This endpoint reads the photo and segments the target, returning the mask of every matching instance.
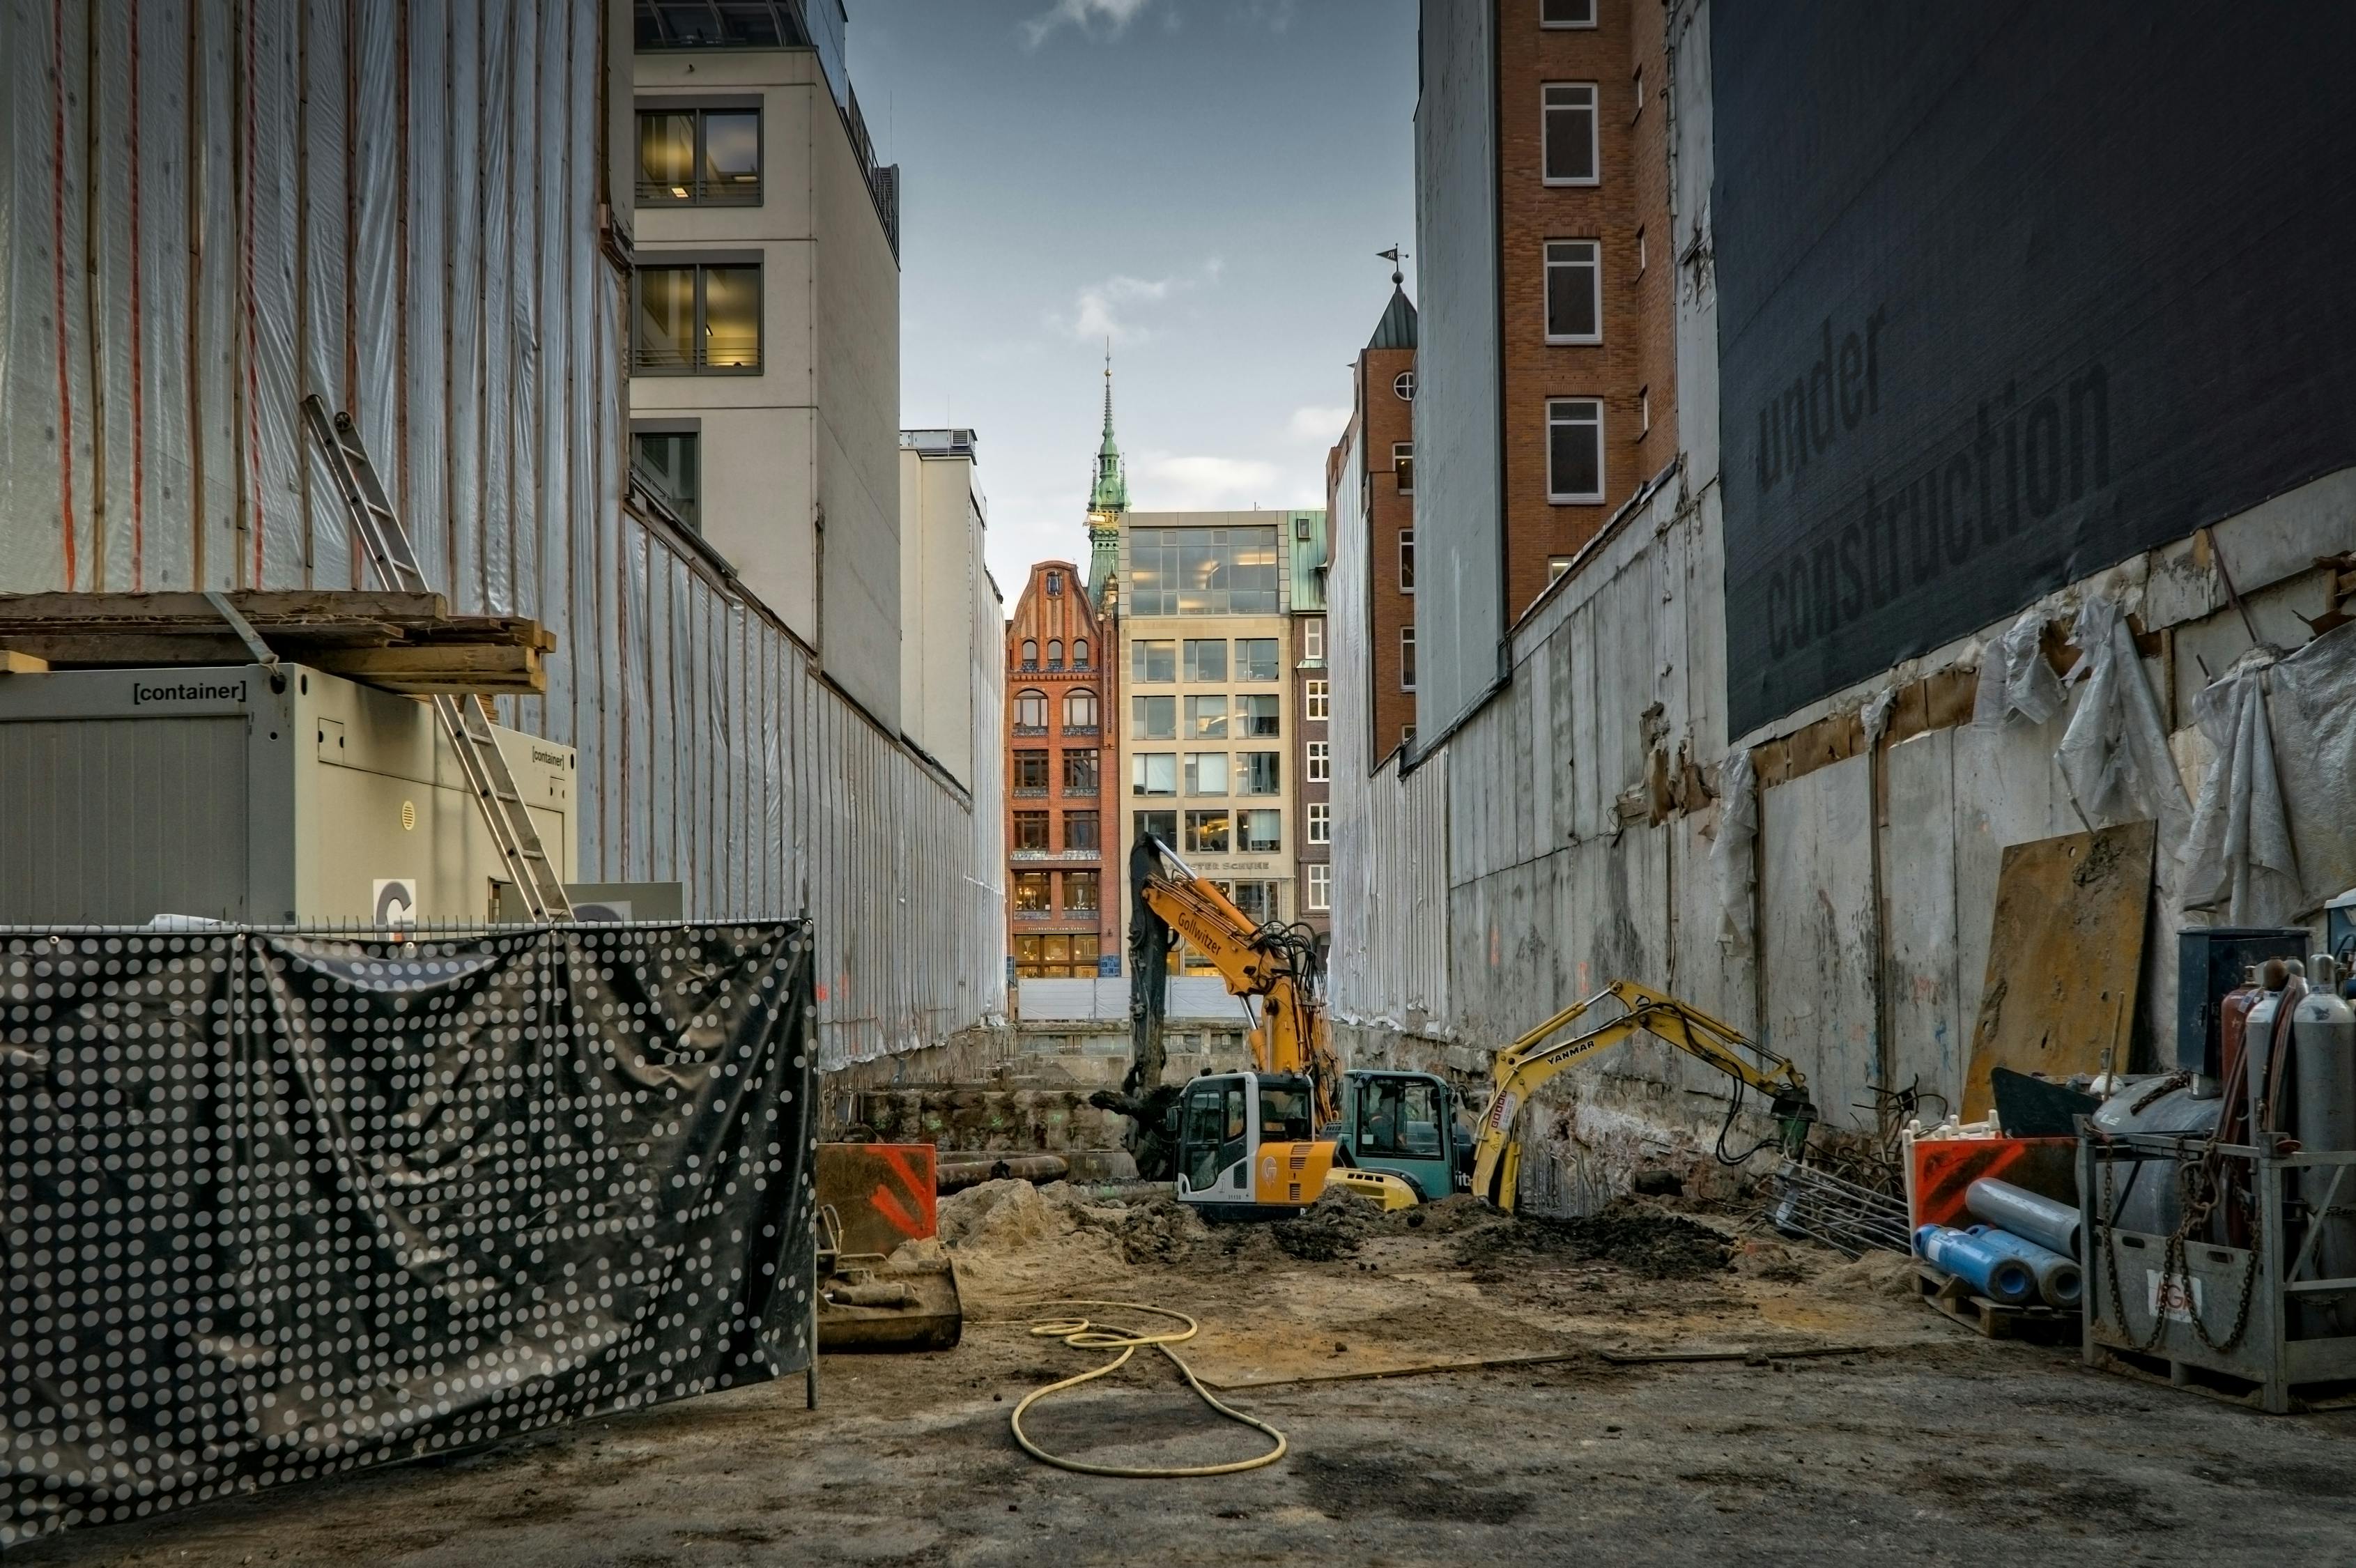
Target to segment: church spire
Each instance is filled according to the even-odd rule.
[[[1103,610],[1119,572],[1120,517],[1128,510],[1129,499],[1120,456],[1114,432],[1109,342],[1108,338],[1105,356],[1104,417],[1102,437],[1096,462],[1088,510],[1090,545],[1089,596],[1099,610]]]

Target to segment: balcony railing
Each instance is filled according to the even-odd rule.
[[[1014,786],[1011,792],[1013,797],[1019,799],[1046,798],[1050,792],[1046,786]]]
[[[1044,736],[1048,732],[1047,726],[1041,725],[1029,725],[1018,723],[1012,725],[1012,732],[1015,736],[1023,737]]]
[[[637,200],[639,207],[691,206],[699,207],[749,207],[762,204],[762,190],[759,174],[717,177],[695,177],[678,182],[640,178],[637,185]]]
[[[1063,792],[1066,799],[1093,798],[1100,793],[1100,787],[1095,783],[1087,784],[1066,784]]]
[[[1100,733],[1100,726],[1096,724],[1066,724],[1062,733],[1068,736],[1098,736]]]
[[[1013,918],[1018,921],[1027,922],[1050,920],[1055,918],[1055,911],[1044,909],[1036,910],[1018,909],[1013,912]]]

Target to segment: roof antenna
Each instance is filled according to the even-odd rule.
[[[1376,253],[1378,258],[1389,261],[1392,264],[1391,280],[1396,287],[1403,285],[1403,274],[1401,267],[1403,251],[1399,245],[1395,244],[1388,249]]]

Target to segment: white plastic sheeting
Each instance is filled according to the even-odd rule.
[[[1004,926],[993,835],[961,791],[844,701],[778,623],[669,532],[625,510],[624,282],[599,245],[605,8],[584,0],[414,0],[400,7],[320,0],[0,0],[0,590],[355,587],[358,569],[339,501],[296,434],[304,392],[351,410],[408,522],[426,570],[458,609],[535,616],[557,636],[546,696],[503,701],[505,720],[582,749],[579,864],[598,880],[681,879],[698,918],[811,914],[818,924],[822,1063],[828,1066],[927,1044],[1002,1010]]]
[[[1719,764],[1719,819],[1709,857],[1718,892],[1720,943],[1730,955],[1748,955],[1753,949],[1756,900],[1756,846],[1759,821],[1754,764],[1748,750],[1734,750]]]
[[[2173,856],[2190,826],[2190,808],[2169,749],[2167,725],[2127,627],[2124,604],[2113,595],[2096,594],[2084,600],[2071,638],[2083,655],[2064,683],[2085,682],[2055,758],[2089,827],[2104,828],[2136,821],[2157,821],[2162,851]]]
[[[2010,724],[2042,725],[2062,708],[2064,694],[2060,681],[2042,653],[2041,638],[2048,618],[2042,607],[2033,607],[1983,651],[1973,722],[1986,727]]]

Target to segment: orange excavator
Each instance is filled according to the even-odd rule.
[[[1137,922],[1132,1015],[1136,1062],[1125,1094],[1101,1100],[1145,1122],[1158,1110],[1164,1150],[1173,1142],[1177,1196],[1210,1219],[1269,1218],[1290,1214],[1315,1202],[1329,1184],[1343,1183],[1391,1208],[1444,1196],[1461,1183],[1448,1178],[1457,1158],[1452,1095],[1440,1079],[1424,1073],[1342,1072],[1321,1003],[1321,970],[1313,940],[1306,927],[1253,922],[1216,885],[1197,875],[1167,844],[1148,834],[1131,851],[1130,881]],[[1159,1082],[1164,1057],[1160,1036],[1168,955],[1173,935],[1207,961],[1253,1015],[1249,1038],[1252,1069],[1196,1078],[1170,1104]],[[1438,1184],[1381,1167],[1428,1152],[1401,1140],[1421,1127],[1440,1169]],[[1369,1107],[1365,1159],[1358,1158],[1357,1110]],[[1403,1121],[1401,1107],[1422,1108],[1423,1122]],[[1376,1117],[1389,1108],[1378,1144]]]

